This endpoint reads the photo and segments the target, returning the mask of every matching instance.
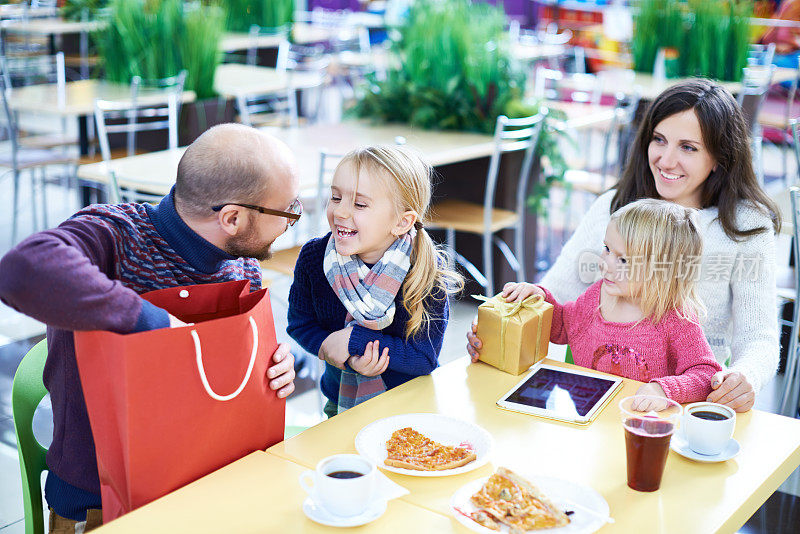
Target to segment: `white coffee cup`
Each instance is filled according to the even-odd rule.
[[[710,402],[699,402],[685,406],[684,415],[682,421],[683,432],[689,446],[696,453],[704,455],[718,455],[723,451],[732,437],[735,428],[736,416],[735,411],[727,406]]]
[[[325,458],[318,463],[315,470],[308,470],[300,474],[299,482],[302,488],[311,495],[312,499],[330,513],[342,517],[351,517],[363,513],[374,498],[374,491],[376,476],[376,468],[374,464],[362,456],[351,454],[340,454]]]

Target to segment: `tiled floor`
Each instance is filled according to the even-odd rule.
[[[0,534],[24,533],[20,478],[10,404],[10,393],[13,374],[23,353],[44,335],[43,325],[0,305]],[[799,469],[789,478],[741,531],[746,534],[793,532],[800,530],[800,498],[800,473]],[[298,391],[287,403],[287,424],[309,426],[321,420],[320,410],[321,400],[307,369],[298,380]],[[446,335],[441,364],[464,355],[464,335],[475,313],[476,303],[466,300],[453,303],[451,320]],[[292,342],[285,333],[286,321],[286,302],[290,281],[287,277],[276,276],[272,283],[273,304],[279,340]],[[76,210],[78,206],[75,197],[52,187],[48,192],[48,211],[50,223],[55,224]],[[52,425],[47,398],[41,405],[34,422],[35,432],[44,445],[49,444]],[[777,376],[760,395],[757,404],[758,409],[773,411],[777,405],[782,383],[782,376]],[[0,213],[0,255],[10,248],[11,209],[2,209]],[[11,186],[9,176],[0,174],[0,197],[10,206]],[[20,217],[21,236],[33,232],[32,213],[24,212]],[[775,152],[767,150],[768,172],[771,165],[779,166]],[[29,205],[30,191],[23,180],[22,200],[24,205]]]

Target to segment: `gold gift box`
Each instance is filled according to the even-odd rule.
[[[510,374],[518,375],[526,371],[529,367],[547,356],[548,351],[553,310],[553,306],[538,295],[533,295],[520,302],[506,302],[504,298],[499,294],[491,298],[477,297],[485,302],[478,307],[478,320],[477,335],[482,343],[480,360]]]

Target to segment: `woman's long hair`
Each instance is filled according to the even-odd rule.
[[[672,86],[660,94],[649,107],[639,128],[624,172],[611,203],[611,213],[631,202],[644,198],[660,198],[649,163],[648,151],[655,127],[668,117],[687,110],[694,110],[700,125],[704,145],[716,162],[715,168],[701,186],[701,209],[717,206],[719,222],[727,236],[737,241],[771,229],[764,227],[744,229],[736,226],[736,212],[739,202],[744,201],[771,219],[774,232],[778,232],[780,228],[780,216],[776,206],[759,185],[753,170],[748,128],[739,106],[730,93],[718,84],[710,80],[698,78]]]

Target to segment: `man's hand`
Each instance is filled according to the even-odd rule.
[[[545,297],[544,291],[539,287],[533,284],[522,282],[517,283],[513,282],[505,283],[501,296],[505,298],[506,302],[515,302],[523,300],[532,295],[539,295]]]
[[[384,348],[383,353],[381,354],[378,340],[368,343],[364,354],[360,356],[352,356],[347,360],[351,368],[358,373],[364,376],[373,377],[381,374],[387,369],[389,361],[389,347]]]
[[[755,392],[753,386],[741,372],[729,370],[725,370],[715,373],[712,378],[711,385],[713,390],[707,399],[708,401],[726,405],[738,412],[745,412],[749,410],[753,407],[755,399]]]
[[[320,348],[319,357],[328,363],[340,369],[344,369],[344,363],[350,358],[349,349],[349,339],[352,331],[352,327],[348,327],[341,330],[331,333],[323,342]]]
[[[286,398],[294,391],[295,387],[293,382],[295,377],[294,366],[294,357],[291,353],[289,344],[281,343],[277,348],[273,354],[272,359],[274,363],[267,371],[267,378],[270,380],[269,385],[271,390],[276,390],[278,398]]]
[[[471,357],[473,363],[477,362],[480,357],[480,350],[483,344],[476,334],[477,330],[477,315],[471,325],[470,329],[467,333],[468,344],[467,345],[467,350]]]

